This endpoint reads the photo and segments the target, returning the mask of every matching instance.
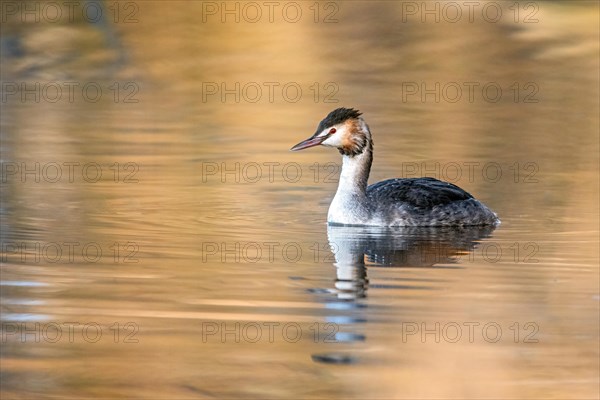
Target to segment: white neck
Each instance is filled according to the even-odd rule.
[[[338,187],[329,209],[328,216],[328,222],[343,224],[360,224],[365,222],[369,217],[369,207],[366,195],[367,184],[373,157],[372,145],[369,133],[368,142],[362,153],[354,156],[344,155]]]
[[[372,161],[372,154],[371,145],[366,145],[368,146],[360,155],[352,156],[344,155],[342,158],[342,166],[337,193],[346,192],[357,194],[365,194]]]

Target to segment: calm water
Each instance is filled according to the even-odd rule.
[[[453,398],[599,398],[598,135],[598,5],[594,2],[501,2],[501,17],[480,5],[469,22],[467,6],[458,1],[462,17],[439,2],[439,24],[415,2],[278,3],[272,14],[262,3],[226,3],[233,14],[226,14],[222,2],[87,2],[87,20],[78,9],[71,21],[66,11],[58,22],[45,2],[13,3],[2,11],[2,150],[1,385],[3,398]],[[290,154],[289,147],[310,135],[324,114],[340,105],[360,108],[374,133],[376,155],[370,182],[397,176],[432,176],[461,185],[498,213],[503,223],[495,229],[394,229],[326,227],[327,208],[335,190],[341,161],[338,152],[319,148]],[[22,7],[39,8],[40,21],[28,14],[21,19]],[[90,24],[97,6],[103,7],[103,17]]]

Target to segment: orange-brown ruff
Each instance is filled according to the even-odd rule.
[[[355,156],[361,153],[364,149],[368,143],[367,137],[361,132],[358,119],[349,119],[344,122],[345,128],[351,133],[342,138],[342,145],[338,149],[340,154],[348,156]],[[372,148],[373,144],[371,139],[370,144]]]
[[[447,226],[470,225],[493,225],[499,223],[496,214],[464,190],[455,185],[432,178],[390,179],[367,186],[368,179],[373,158],[373,144],[370,129],[357,109],[339,108],[330,113],[320,122],[314,135],[294,146],[291,150],[295,151],[319,145],[337,148],[342,155],[343,164],[338,188],[328,212],[328,220],[329,224],[388,226]]]

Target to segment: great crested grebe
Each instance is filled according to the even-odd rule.
[[[422,178],[390,179],[367,186],[368,179],[373,159],[373,143],[370,130],[357,109],[339,108],[330,113],[320,122],[314,135],[292,147],[292,152],[319,145],[337,148],[342,155],[343,163],[337,191],[328,211],[328,224],[374,226],[440,226],[493,225],[500,222],[495,213],[458,186],[429,177]]]

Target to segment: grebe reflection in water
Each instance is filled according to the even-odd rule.
[[[493,225],[483,226],[451,227],[398,227],[390,228],[329,225],[327,229],[329,244],[335,258],[336,277],[335,290],[339,299],[352,299],[365,297],[368,284],[367,267],[434,267],[449,268],[447,264],[455,264],[475,249],[480,240],[490,236],[495,229]]]

